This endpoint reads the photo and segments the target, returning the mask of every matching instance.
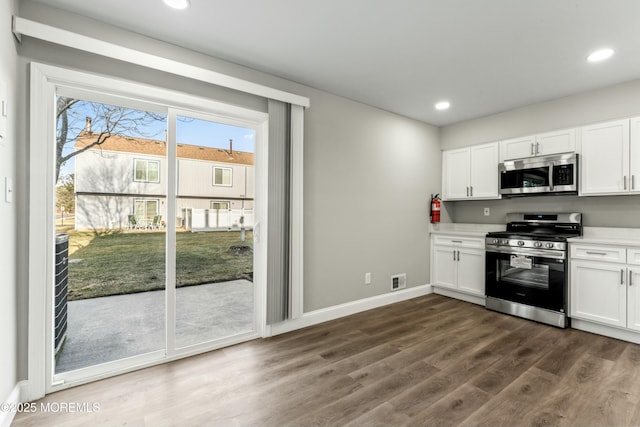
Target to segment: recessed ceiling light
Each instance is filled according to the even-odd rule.
[[[609,48],[605,48],[607,49],[603,49],[592,52],[586,59],[590,62],[597,62],[602,61],[609,58],[614,54],[614,50]]]
[[[450,103],[447,101],[442,101],[435,104],[435,108],[438,110],[446,110],[450,108]]]
[[[172,8],[182,10],[187,8],[191,5],[190,4],[189,0],[163,0],[166,5]]]

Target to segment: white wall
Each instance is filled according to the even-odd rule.
[[[309,311],[389,292],[391,274],[407,273],[408,286],[429,284],[428,211],[429,195],[440,191],[441,167],[437,128],[327,94],[315,91],[306,93],[311,99],[312,106],[305,114],[305,228],[304,232],[305,244],[304,310]],[[364,278],[366,272],[372,272],[372,285],[364,286]]]
[[[640,79],[547,102],[531,105],[497,114],[451,125],[441,128],[441,144],[443,149],[447,149],[489,142],[536,133],[627,117],[640,115]]]
[[[109,40],[122,42],[135,47],[311,98],[311,107],[305,113],[304,192],[305,196],[304,233],[305,245],[304,310],[309,311],[390,292],[390,275],[407,272],[407,287],[427,284],[429,280],[428,205],[429,194],[440,192],[441,159],[437,128],[282,79],[99,24],[81,17],[68,14],[25,0],[20,3],[20,16]],[[21,68],[25,70],[30,60],[86,70],[179,90],[266,112],[266,102],[262,99],[213,86],[25,38],[20,47]],[[20,152],[21,179],[27,179],[28,152],[24,149]],[[20,300],[22,334],[26,333],[26,296]],[[371,271],[373,283],[365,287],[363,275]],[[25,71],[22,76],[23,100],[27,91]],[[29,123],[23,123],[21,131],[25,142]],[[21,342],[20,355],[26,355],[26,344]],[[26,367],[22,366],[21,375],[26,376]]]
[[[17,315],[16,308],[18,283],[16,263],[18,218],[16,208],[19,200],[23,199],[24,195],[20,193],[14,193],[14,203],[5,203],[4,194],[5,178],[10,178],[16,186],[18,179],[23,179],[23,175],[17,176],[16,157],[16,147],[19,142],[17,137],[19,105],[23,103],[24,93],[18,99],[17,78],[18,57],[11,29],[11,17],[17,8],[17,0],[0,2],[0,49],[2,53],[0,65],[0,84],[6,84],[8,115],[7,131],[4,143],[0,145],[0,186],[2,193],[0,200],[0,257],[0,274],[1,278],[0,293],[0,367],[0,403],[5,402],[17,384]],[[6,415],[0,411],[0,423]]]
[[[640,116],[640,80],[628,82],[548,102],[532,105],[490,116],[447,126],[441,129],[440,135],[442,148],[447,149],[471,145],[557,129],[573,127],[614,119]],[[583,213],[583,222],[585,226],[609,227],[640,227],[640,196],[601,196],[595,197],[559,196],[518,198],[488,201],[463,201],[443,203],[453,222],[486,223],[504,223],[507,212],[530,211],[575,211]],[[483,214],[483,207],[490,207],[492,214],[486,218]]]

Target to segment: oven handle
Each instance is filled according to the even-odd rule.
[[[508,254],[519,255],[534,256],[543,258],[556,259],[565,259],[566,257],[565,252],[561,251],[548,251],[532,249],[524,248],[512,248],[514,247],[505,248],[497,247],[489,245],[486,245],[486,253],[491,253]]]

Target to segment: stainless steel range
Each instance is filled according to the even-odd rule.
[[[568,270],[567,261],[567,238],[582,235],[582,215],[578,213],[509,213],[507,217],[507,227],[505,232],[489,232],[486,237],[486,308],[493,310],[533,320],[563,328],[568,326],[567,307]]]

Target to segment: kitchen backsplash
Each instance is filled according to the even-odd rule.
[[[579,212],[583,214],[583,225],[589,227],[623,227],[640,228],[640,195],[628,196],[603,196],[583,197],[559,195],[557,196],[546,196],[520,197],[497,200],[484,200],[443,202],[443,206],[452,222],[459,223],[470,223],[489,224],[504,223],[508,212]],[[490,208],[490,216],[484,216],[484,207]]]

